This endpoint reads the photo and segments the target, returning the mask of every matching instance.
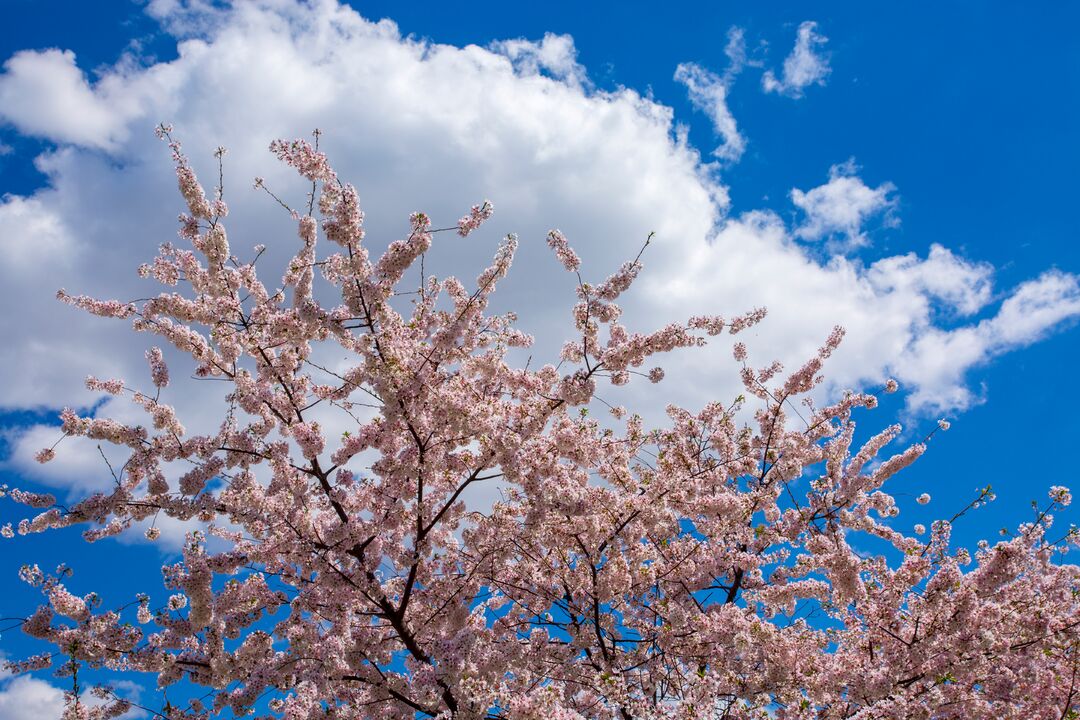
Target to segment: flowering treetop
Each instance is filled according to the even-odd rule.
[[[128,397],[147,412],[146,425],[62,412],[63,433],[122,446],[129,454],[111,489],[65,509],[50,496],[10,488],[10,499],[43,511],[18,523],[19,534],[83,524],[91,542],[160,515],[205,523],[208,533],[190,532],[179,562],[163,567],[168,602],[152,604],[149,593],[116,610],[68,590],[63,577],[26,565],[22,578],[42,590],[46,602],[21,624],[25,633],[48,642],[53,650],[11,665],[18,672],[56,665],[70,677],[83,667],[152,674],[163,689],[182,681],[205,688],[198,698],[146,708],[167,720],[248,716],[294,720],[422,717],[520,720],[602,718],[1075,718],[1080,710],[1080,568],[1054,560],[1076,536],[1051,537],[1052,512],[1070,502],[1069,490],[1056,486],[1033,520],[993,546],[984,542],[974,554],[950,546],[951,518],[904,535],[891,520],[900,512],[885,483],[925,451],[925,441],[879,459],[902,429],[894,425],[856,446],[853,413],[876,405],[874,396],[853,391],[823,408],[805,400],[843,334],[838,328],[805,365],[786,377],[777,363],[755,371],[742,344],[734,346],[747,393],[729,404],[712,401],[697,411],[670,406],[670,424],[654,429],[620,407],[604,422],[587,414],[599,381],[625,385],[635,373],[660,382],[663,370],[637,371],[656,355],[744,329],[765,317],[761,309],[731,320],[703,315],[644,334],[627,330],[616,302],[641,271],[640,256],[597,285],[579,279],[571,339],[562,349],[560,367],[512,367],[507,352],[532,343],[508,315],[488,313],[488,300],[509,269],[518,240],[508,235],[474,285],[425,275],[417,292],[404,279],[439,233],[423,212],[411,215],[409,235],[372,260],[364,243],[363,216],[355,188],[339,180],[316,143],[274,141],[271,151],[312,184],[304,212],[290,209],[300,240],[278,289],[272,290],[229,248],[221,190],[209,198],[165,125],[186,207],[179,233],[192,250],[167,244],[139,273],[173,288],[134,304],[59,293],[61,300],[103,317],[124,318],[194,359],[197,376],[225,380],[227,408],[215,433],[190,436],[168,402],[170,375],[160,348],[148,351],[151,386],[140,391],[121,380],[88,379],[91,389]],[[116,718],[132,706],[105,687],[98,705],[82,699],[74,683],[65,718]],[[504,495],[487,513],[468,508],[461,497],[471,486],[499,481]],[[568,273],[581,273],[581,262],[563,234],[553,229],[546,240]],[[349,414],[351,429],[331,438],[316,418],[327,408]],[[324,367],[314,354],[325,343],[342,348],[352,360],[343,368]],[[492,214],[484,201],[451,228],[467,236]],[[316,274],[335,290],[335,305],[318,300]],[[884,548],[878,556],[855,550],[855,539]],[[993,499],[988,486],[972,504]],[[320,234],[331,252],[316,254]]]

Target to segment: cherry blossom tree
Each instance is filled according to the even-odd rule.
[[[411,215],[408,234],[373,261],[367,251],[357,190],[338,179],[316,141],[277,141],[269,149],[311,185],[299,212],[255,181],[290,212],[300,240],[278,290],[257,278],[255,258],[245,263],[229,248],[221,186],[208,198],[167,125],[158,132],[171,146],[184,202],[180,236],[192,249],[166,244],[140,274],[169,288],[140,302],[106,301],[59,291],[59,299],[99,316],[123,319],[194,360],[196,377],[219,379],[228,408],[214,433],[190,436],[169,402],[170,376],[162,350],[148,351],[149,383],[88,378],[91,389],[128,398],[148,416],[141,426],[64,410],[61,432],[119,446],[127,456],[111,490],[64,508],[50,495],[7,488],[8,499],[42,511],[17,523],[19,535],[84,524],[89,542],[141,527],[153,541],[160,516],[193,523],[178,562],[163,567],[165,585],[114,609],[69,589],[66,576],[26,565],[21,578],[42,591],[44,603],[19,624],[51,650],[9,665],[17,673],[53,667],[72,680],[64,718],[116,718],[133,708],[105,684],[91,703],[79,687],[79,670],[155,677],[158,687],[193,686],[185,700],[144,706],[154,717],[181,720],[250,716],[293,720],[383,718],[549,720],[667,718],[1046,718],[1077,718],[1080,711],[1080,568],[1061,559],[1078,534],[1052,534],[1053,513],[1070,503],[1069,490],[1055,486],[1031,522],[972,552],[950,544],[951,524],[968,509],[994,498],[989,486],[952,519],[902,532],[887,481],[922,454],[930,437],[890,455],[884,451],[902,432],[896,424],[856,444],[854,416],[877,405],[874,394],[850,391],[821,407],[809,399],[843,333],[838,328],[804,366],[787,376],[777,364],[754,370],[741,343],[734,346],[746,393],[731,402],[708,402],[699,411],[668,406],[666,424],[649,429],[640,415],[601,402],[596,385],[663,380],[653,357],[761,322],[762,309],[730,320],[702,315],[642,335],[622,325],[618,300],[641,271],[640,255],[599,284],[584,281],[579,257],[557,229],[546,238],[557,260],[578,282],[570,335],[557,366],[515,367],[509,359],[532,342],[509,314],[489,313],[489,299],[510,268],[518,240],[508,235],[473,284],[414,273],[438,232],[470,234],[493,213],[487,201],[441,231],[423,212]],[[482,510],[463,501],[470,487],[498,482],[502,499]],[[340,368],[319,361],[328,346],[352,359]],[[330,436],[326,413],[340,413],[349,429]],[[38,461],[49,462],[62,446],[41,451]]]

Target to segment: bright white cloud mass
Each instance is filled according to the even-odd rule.
[[[216,174],[213,147],[227,146],[225,187],[232,247],[239,253],[261,242],[271,247],[259,266],[280,269],[298,241],[288,216],[250,184],[258,174],[279,194],[298,202],[307,189],[265,151],[270,139],[303,135],[316,126],[340,175],[357,185],[367,210],[368,236],[376,250],[406,231],[408,214],[417,208],[452,224],[471,204],[490,197],[497,209],[491,224],[467,239],[438,235],[427,269],[474,278],[505,232],[518,232],[523,244],[497,310],[517,309],[525,329],[537,336],[536,362],[556,359],[574,288],[544,244],[546,230],[557,226],[572,240],[591,279],[601,279],[636,253],[650,230],[656,232],[641,280],[628,300],[625,319],[637,330],[694,314],[734,314],[765,305],[770,314],[748,340],[755,365],[778,359],[795,368],[839,322],[848,329],[847,339],[828,366],[831,388],[877,387],[893,375],[907,388],[912,412],[960,410],[980,400],[967,375],[970,369],[1041,338],[1080,313],[1080,285],[1076,276],[1051,270],[1012,289],[993,290],[993,268],[935,244],[927,256],[905,254],[866,263],[846,251],[868,241],[865,224],[895,211],[896,188],[865,185],[851,164],[835,166],[823,186],[791,192],[802,218],[794,227],[786,223],[787,208],[732,210],[724,182],[678,129],[671,109],[631,89],[598,90],[589,83],[568,35],[456,48],[402,36],[391,21],[371,22],[330,0],[301,5],[285,0],[264,0],[225,11],[158,1],[150,7],[180,38],[178,59],[147,65],[126,57],[91,82],[66,51],[23,52],[8,61],[0,78],[0,117],[23,133],[56,143],[36,161],[49,183],[28,197],[6,195],[0,204],[0,302],[19,311],[3,313],[0,359],[14,380],[0,386],[0,405],[10,408],[94,404],[80,380],[88,374],[146,379],[142,353],[153,341],[118,323],[91,319],[53,300],[56,288],[129,300],[158,290],[133,272],[163,242],[172,241],[180,205],[167,149],[152,136],[157,122],[170,121],[209,186]],[[704,397],[729,398],[740,392],[729,346],[722,343],[706,351],[676,354],[666,365],[669,381],[637,391],[696,408]],[[745,142],[724,100],[730,80],[688,63],[678,69],[696,102],[707,111],[723,141],[720,156],[736,160]],[[824,80],[829,66],[814,50],[822,41],[811,22],[800,27],[798,43],[773,89],[790,94]],[[205,382],[189,393],[171,398],[186,418],[204,416],[217,387]],[[28,460],[44,436],[32,427],[16,443],[11,465],[26,473],[44,473]],[[841,246],[805,241],[842,238]]]
[[[27,676],[20,676],[0,684],[0,716],[6,720],[42,720],[46,718],[57,718],[61,716],[64,707],[62,690],[45,681]]]
[[[867,244],[869,241],[862,228],[871,217],[884,213],[886,225],[893,225],[896,221],[889,211],[895,206],[895,199],[889,196],[896,190],[892,183],[884,183],[876,188],[869,187],[856,175],[857,169],[853,161],[830,167],[829,182],[805,192],[796,188],[791,191],[791,199],[794,205],[805,213],[805,221],[794,229],[795,236],[804,240],[818,240],[824,238],[842,238],[847,245],[855,247]]]
[[[0,669],[0,720],[50,720],[61,717],[64,710],[63,690],[46,681],[25,675],[13,676],[7,669]],[[142,690],[129,681],[114,682],[114,688],[121,696],[136,702]],[[81,701],[88,707],[95,708],[104,705],[104,701],[88,692],[82,694]],[[133,708],[119,716],[119,720],[135,720],[146,716],[146,712]],[[6,656],[0,652],[0,661],[8,660]]]

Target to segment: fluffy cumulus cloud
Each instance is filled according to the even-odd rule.
[[[821,51],[828,39],[817,31],[817,23],[812,21],[802,22],[797,31],[795,46],[785,60],[779,77],[770,69],[762,75],[762,87],[765,92],[776,93],[794,98],[802,97],[805,89],[811,85],[824,85],[831,70],[827,56]]]
[[[18,52],[4,63],[4,72],[0,77],[0,118],[27,135],[107,150],[116,150],[128,136],[129,121],[140,115],[146,103],[170,89],[158,73],[137,69],[133,77],[125,73],[127,60],[92,86],[76,62],[75,54],[70,51],[49,49],[41,52],[29,51]]]
[[[891,196],[896,187],[887,182],[875,188],[868,187],[857,175],[854,161],[850,160],[845,163],[831,166],[828,183],[805,191],[796,188],[791,191],[791,200],[805,215],[805,219],[795,230],[795,236],[803,240],[838,239],[851,248],[867,244],[868,240],[863,229],[869,219],[884,214],[885,225],[895,225],[896,219],[891,212],[895,206],[895,198]]]
[[[770,315],[747,339],[756,364],[777,358],[795,368],[839,322],[848,328],[847,339],[828,367],[833,388],[875,385],[894,375],[906,383],[912,411],[964,408],[981,397],[970,389],[972,368],[1039,339],[1080,314],[1077,277],[1054,271],[1011,289],[993,289],[993,268],[936,245],[926,255],[906,254],[866,262],[812,240],[833,238],[846,245],[868,242],[867,224],[887,222],[895,203],[892,185],[868,186],[850,164],[835,167],[822,187],[791,192],[802,219],[793,228],[782,219],[787,210],[732,209],[723,182],[677,129],[672,109],[627,87],[609,91],[592,87],[566,35],[455,48],[403,36],[391,21],[372,22],[330,0],[244,2],[230,9],[198,3],[157,0],[148,7],[178,39],[178,58],[145,66],[127,58],[92,81],[61,51],[25,52],[8,62],[0,79],[2,118],[21,131],[56,143],[36,161],[49,183],[28,197],[6,196],[0,203],[0,239],[7,262],[0,266],[0,303],[20,310],[0,317],[0,359],[14,380],[0,386],[3,407],[90,406],[99,400],[82,386],[83,376],[124,377],[137,388],[149,385],[143,354],[153,338],[133,335],[119,322],[92,320],[53,300],[56,288],[129,300],[157,290],[134,274],[134,266],[152,257],[157,244],[174,239],[179,200],[167,150],[151,133],[160,120],[172,122],[203,178],[216,178],[213,148],[225,144],[225,187],[232,247],[243,257],[259,242],[269,247],[259,266],[276,273],[295,250],[296,231],[286,213],[250,185],[256,174],[291,203],[301,203],[307,187],[266,153],[271,138],[300,136],[316,126],[341,176],[358,185],[374,253],[407,231],[407,214],[419,208],[445,224],[487,196],[497,207],[493,220],[469,239],[440,235],[427,258],[428,270],[474,278],[505,232],[518,232],[522,242],[515,268],[492,310],[519,310],[524,328],[538,338],[534,362],[554,360],[564,338],[575,286],[543,242],[547,229],[559,226],[581,254],[587,279],[600,279],[638,251],[649,231],[656,231],[641,280],[627,300],[626,322],[636,331],[704,312],[732,314],[767,305]],[[740,391],[727,344],[671,357],[666,382],[635,391],[637,400],[661,407],[669,400],[697,407],[705,397],[730,398]],[[737,157],[744,142],[726,104],[726,90],[738,69],[719,76],[685,63],[679,74],[724,141],[719,156]],[[222,390],[217,383],[187,380],[191,367],[170,356],[177,385],[165,391],[192,432],[209,429]],[[73,466],[37,469],[42,482],[86,490],[110,481],[97,449],[72,446]],[[820,42],[812,26],[804,26],[779,82],[801,88],[824,77],[825,65],[804,69]],[[49,429],[33,426],[10,438],[9,469],[29,471],[32,452],[56,439]],[[123,417],[132,410],[110,400],[98,410]],[[731,69],[746,63],[738,40],[730,47]],[[71,123],[57,108],[86,113],[89,122]]]
[[[538,43],[521,38],[510,40],[496,41],[492,46],[493,50],[504,55],[512,61],[520,74],[531,75],[547,73],[554,77],[579,86],[587,81],[586,69],[577,62],[576,49],[571,36],[547,33]]]
[[[6,677],[0,674],[0,717],[4,720],[50,720],[61,717],[64,710],[64,702],[63,691],[49,682],[36,678],[27,676]],[[135,700],[140,689],[132,683],[124,682],[122,687],[116,688],[122,696],[130,700]],[[120,720],[134,720],[147,716],[144,712],[133,708],[119,716]],[[106,704],[102,700],[87,693],[79,699],[89,707],[96,707]]]
[[[939,304],[961,316],[970,316],[984,308],[992,300],[992,283],[993,267],[986,263],[976,263],[963,260],[941,245],[933,243],[926,258],[921,258],[912,253],[884,258],[874,263],[865,275],[877,292],[898,294],[911,293],[924,296],[929,300],[938,300]]]
[[[763,365],[778,356],[789,368],[810,355],[835,320],[845,326],[849,334],[826,368],[833,391],[847,387],[879,387],[887,377],[896,377],[908,391],[908,409],[919,415],[961,410],[981,401],[981,394],[971,389],[970,371],[1004,353],[1030,345],[1080,315],[1080,285],[1076,276],[1051,270],[1001,296],[992,291],[992,266],[962,258],[941,245],[933,245],[925,257],[909,254],[883,258],[868,265],[840,254],[823,261],[812,259],[775,212],[754,211],[729,219],[711,241],[683,249],[687,253],[659,272],[645,277],[656,314],[673,320],[685,307],[702,307],[720,297],[768,306],[770,316],[746,339],[755,365]],[[723,386],[727,364],[711,353],[699,353],[687,359],[682,374],[697,381],[663,391],[677,393],[679,401],[692,406],[703,386]]]
[[[45,681],[27,676],[21,676],[9,680],[0,685],[0,716],[6,720],[41,720],[45,718],[59,718],[63,711],[63,692],[58,688]]]

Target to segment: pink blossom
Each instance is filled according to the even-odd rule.
[[[58,584],[49,591],[49,599],[53,609],[60,615],[76,620],[86,620],[89,616],[89,610],[85,601],[67,591],[63,586]]]
[[[1068,487],[1060,486],[1054,486],[1050,488],[1049,497],[1058,504],[1063,507],[1067,507],[1071,502],[1071,493]]]
[[[57,291],[57,298],[64,302],[102,317],[128,318],[136,311],[134,305],[121,303],[117,301],[104,301],[84,296],[70,296],[63,288]]]
[[[164,361],[161,349],[157,347],[153,347],[146,352],[146,357],[151,369],[152,382],[157,387],[161,388],[167,386],[169,381],[168,369]]]
[[[123,380],[119,379],[102,380],[89,375],[84,382],[88,390],[95,391],[101,391],[113,395],[118,395],[122,393],[124,389],[124,384]]]
[[[37,609],[14,610],[24,632],[63,660],[62,676],[89,665],[96,676],[150,674],[162,689],[182,683],[169,706],[147,697],[148,714],[197,720],[269,711],[288,720],[434,717],[576,720],[775,717],[779,720],[962,717],[1064,717],[1080,707],[1062,672],[1080,640],[1077,568],[1061,560],[1079,533],[1051,531],[1054,511],[1072,500],[1068,488],[1052,486],[1049,505],[993,544],[957,547],[949,520],[928,521],[903,532],[893,477],[919,458],[934,439],[886,453],[902,432],[897,424],[866,434],[864,416],[878,401],[859,390],[832,396],[821,380],[844,334],[838,327],[791,372],[777,362],[751,367],[742,342],[732,349],[746,391],[736,398],[697,397],[653,425],[597,390],[598,378],[620,385],[661,380],[658,354],[703,346],[722,332],[738,333],[765,319],[763,308],[729,319],[703,314],[652,329],[616,303],[645,268],[635,258],[597,285],[580,280],[562,346],[537,350],[561,365],[517,361],[531,340],[492,296],[513,262],[518,240],[510,234],[472,282],[418,272],[436,225],[424,212],[409,217],[409,235],[369,258],[358,193],[336,175],[315,141],[274,141],[272,151],[310,183],[303,215],[295,210],[296,251],[271,286],[229,249],[220,190],[210,201],[166,128],[186,209],[179,230],[189,249],[163,245],[139,273],[165,287],[147,299],[127,304],[59,293],[62,300],[99,316],[130,319],[134,330],[158,336],[223,391],[223,414],[188,435],[174,407],[116,381],[91,379],[90,387],[122,396],[88,416],[65,408],[57,434],[85,437],[125,456],[105,491],[70,499],[2,486],[15,514],[0,529],[4,537],[80,526],[90,542],[142,526],[152,542],[166,521],[192,524],[179,555],[168,555],[158,593],[79,595],[102,579],[24,565],[18,576],[45,597]],[[67,717],[103,720],[131,709],[101,690],[106,705],[67,702]],[[584,272],[563,234],[552,230],[547,241],[567,271]],[[168,385],[163,351],[146,353],[155,388]],[[458,222],[464,236],[491,214],[486,202]],[[13,664],[21,670],[45,667],[44,654]],[[102,415],[120,401],[134,403],[119,419]],[[969,510],[993,498],[989,487],[979,491]],[[332,246],[316,254],[320,228]]]
[[[290,141],[276,140],[270,143],[270,149],[279,159],[295,169],[304,177],[312,181],[332,181],[335,177],[329,165],[325,154],[317,151],[307,141],[300,139]]]
[[[547,240],[549,247],[555,252],[557,257],[567,271],[572,272],[576,272],[580,267],[580,260],[575,252],[570,246],[565,236],[558,229],[554,229],[548,232]]]
[[[485,200],[482,204],[472,206],[469,214],[461,218],[458,222],[458,233],[463,237],[467,236],[476,229],[493,214],[493,206],[489,201]]]
[[[310,459],[318,457],[323,451],[325,444],[318,423],[298,423],[290,428],[291,434],[300,446],[304,456]]]

